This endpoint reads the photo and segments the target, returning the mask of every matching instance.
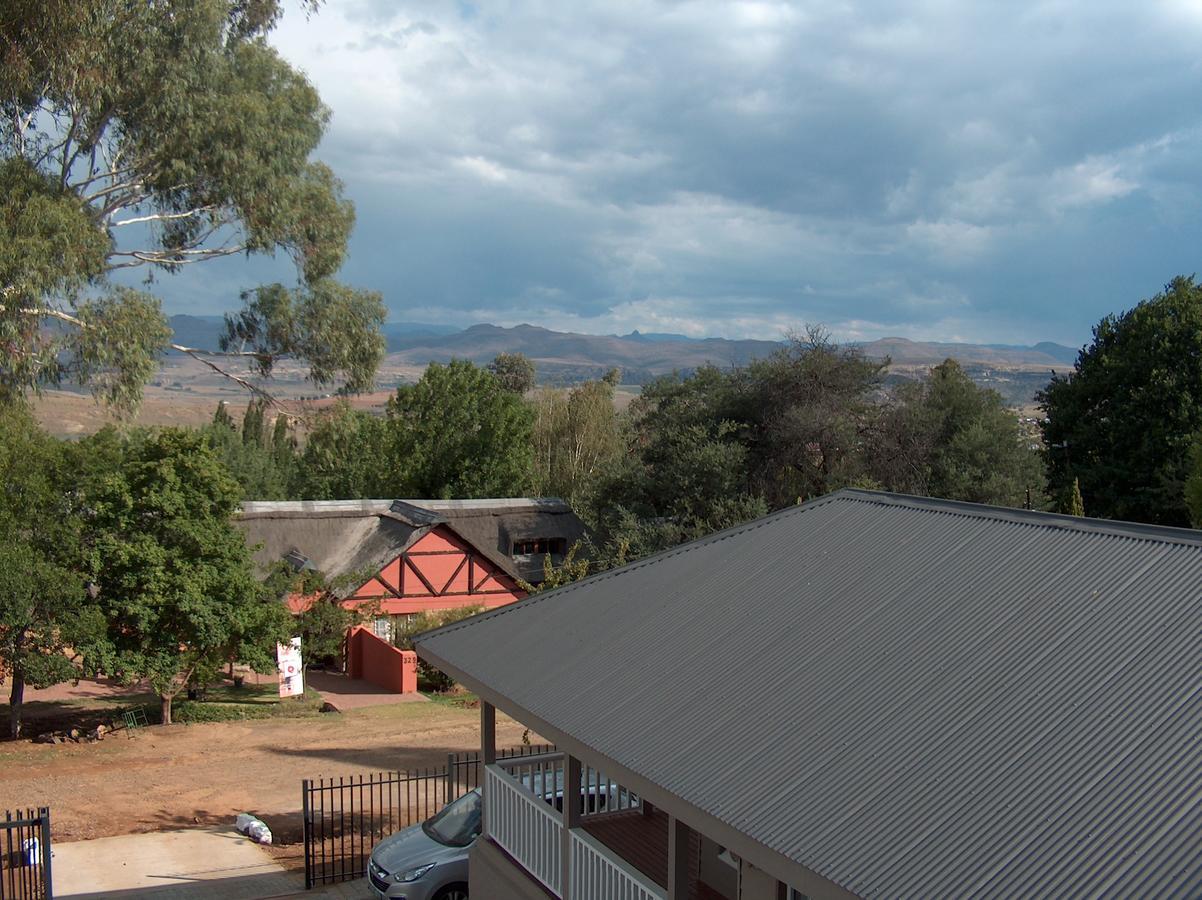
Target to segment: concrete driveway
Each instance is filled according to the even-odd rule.
[[[52,870],[55,897],[131,897],[179,900],[247,900],[292,895],[303,890],[303,876],[286,870],[257,845],[230,827],[200,828],[102,838],[96,840],[53,844]]]

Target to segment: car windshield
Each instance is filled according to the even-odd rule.
[[[477,791],[472,791],[455,800],[422,824],[423,831],[431,838],[445,845],[460,847],[470,844],[481,832],[481,794]]]

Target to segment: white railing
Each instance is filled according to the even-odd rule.
[[[486,766],[485,790],[485,814],[487,834],[523,867],[557,896],[561,896],[561,855],[563,824],[561,815],[553,807],[495,765]]]
[[[616,857],[601,843],[582,830],[574,828],[571,833],[570,878],[572,900],[666,900],[666,892],[624,861]]]

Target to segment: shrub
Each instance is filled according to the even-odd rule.
[[[466,606],[425,612],[414,615],[393,630],[393,643],[402,649],[414,649],[414,638],[424,632],[460,621],[483,611],[484,606]],[[419,658],[418,663],[418,676],[432,691],[445,692],[453,688],[456,684],[449,676]]]

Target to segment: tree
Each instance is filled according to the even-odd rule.
[[[342,261],[355,214],[330,169],[310,159],[330,117],[310,83],[284,61],[265,39],[281,14],[278,0],[165,0],[150,4],[117,0],[13,0],[0,6],[0,345],[0,401],[73,378],[124,410],[135,406],[161,352],[170,345],[253,390],[259,390],[227,364],[247,361],[264,375],[283,354],[305,359],[319,384],[343,379],[352,391],[371,384],[384,346],[378,332],[384,311],[378,295],[341,288],[330,280]],[[245,293],[243,313],[231,318],[222,350],[174,344],[157,299],[145,292],[109,285],[108,276],[125,268],[163,274],[226,255],[287,253],[296,264],[301,283],[292,290],[276,284]]]
[[[1042,498],[1045,480],[1040,453],[1022,432],[1016,415],[1006,408],[998,392],[976,386],[956,361],[950,359],[935,367],[926,379],[899,386],[892,404],[883,411],[871,443],[869,472],[890,490],[966,501],[1016,507],[1024,505],[1029,489],[1035,498]]]
[[[108,626],[105,642],[95,650],[91,665],[131,682],[146,678],[161,700],[163,724],[170,724],[173,698],[200,672],[216,669],[230,660],[247,662],[257,669],[271,668],[275,643],[287,637],[292,625],[285,609],[256,578],[244,536],[232,523],[240,491],[202,435],[175,428],[135,435],[128,443],[120,468],[101,480],[88,499],[100,566],[98,571],[99,599]]]
[[[290,495],[298,499],[349,499],[388,495],[389,489],[384,486],[384,469],[388,456],[389,437],[385,420],[354,408],[342,401],[314,420],[292,472]]]
[[[532,434],[534,450],[534,491],[540,495],[562,497],[570,502],[582,496],[598,475],[622,451],[622,434],[614,404],[613,384],[605,379],[579,385],[569,390],[543,389],[533,399],[535,417]]]
[[[1177,277],[1161,293],[1120,314],[1107,316],[1093,328],[1093,341],[1079,352],[1075,373],[1055,377],[1038,398],[1047,416],[1043,425],[1051,489],[1056,496],[1064,493],[1076,478],[1094,516],[1169,525],[1189,525],[1185,491],[1191,445],[1202,424],[1202,288],[1191,278]]]
[[[862,481],[865,474],[863,444],[877,410],[875,398],[889,360],[868,359],[858,347],[837,345],[822,327],[810,326],[803,335],[790,335],[785,348],[749,366],[735,396],[739,405],[733,419],[745,423],[752,490],[765,498],[770,508],[776,509]]]
[[[504,390],[523,396],[534,387],[536,372],[534,363],[522,353],[501,353],[489,364],[488,369],[496,378]]]
[[[24,409],[0,410],[0,513],[0,670],[9,682],[9,735],[16,739],[21,731],[25,687],[47,687],[82,674],[67,653],[70,648],[83,649],[100,634],[103,625],[91,596],[87,593],[88,559],[80,537],[72,490],[75,474],[67,448],[40,430]]]
[[[401,386],[387,404],[390,464],[382,479],[383,497],[470,498],[522,496],[530,486],[532,461],[531,436],[533,413],[520,397],[504,389],[493,374],[461,359],[443,365],[432,363],[416,384]]]
[[[1084,517],[1085,515],[1083,498],[1080,490],[1079,479],[1074,477],[1071,490],[1067,495],[1062,502],[1060,512],[1077,517]]]

